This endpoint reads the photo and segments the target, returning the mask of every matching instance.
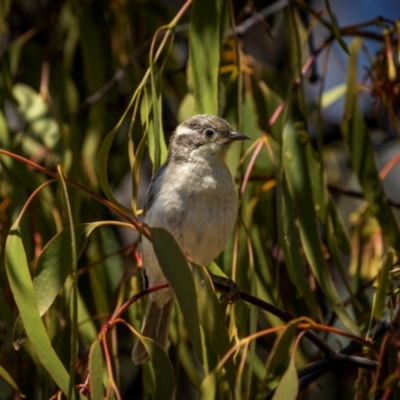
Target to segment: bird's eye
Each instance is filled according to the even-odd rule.
[[[206,137],[210,138],[214,135],[214,131],[215,130],[209,128],[205,129],[204,133]]]

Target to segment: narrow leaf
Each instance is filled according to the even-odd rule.
[[[188,263],[179,246],[171,234],[166,230],[162,228],[150,228],[151,235],[155,252],[162,271],[173,289],[178,301],[194,350],[200,362],[204,362],[203,361],[198,309],[195,283],[190,269]]]
[[[339,30],[336,23],[336,20],[331,9],[329,0],[325,0],[325,4],[329,15],[331,20],[331,26],[332,32],[335,37],[342,48],[347,54],[350,54],[347,45],[344,41],[340,34]]]
[[[400,252],[400,232],[378,175],[372,143],[368,135],[368,130],[366,125],[358,103],[357,75],[358,71],[358,53],[362,43],[360,39],[355,39],[350,46],[351,54],[349,64],[347,80],[347,92],[345,102],[345,109],[341,128],[344,138],[350,149],[352,165],[360,181],[365,198],[368,202],[372,213],[378,220],[384,234],[387,239],[397,252]]]
[[[338,293],[327,268],[325,260],[321,249],[321,245],[317,223],[315,208],[305,151],[305,145],[308,141],[304,131],[297,132],[292,123],[288,123],[285,128],[283,135],[283,163],[290,193],[296,208],[298,219],[298,227],[303,248],[308,261],[315,277],[334,311],[346,327],[354,334],[359,335],[360,333],[358,326],[349,316]]]
[[[190,52],[189,65],[193,80],[193,86],[196,108],[197,113],[206,113],[218,115],[218,84],[220,57],[220,16],[216,0],[195,0],[192,7],[191,21],[189,32],[189,46]]]
[[[101,343],[98,339],[90,346],[89,359],[90,387],[90,394],[92,400],[103,400],[103,383],[102,379],[103,375],[103,360],[101,347]]]
[[[132,213],[132,210],[124,206],[117,201],[112,192],[108,180],[108,172],[107,174],[108,166],[108,156],[115,136],[118,128],[114,128],[111,132],[108,133],[101,145],[98,155],[97,162],[99,179],[101,187],[108,200],[113,204],[123,211],[127,213]]]
[[[68,395],[69,376],[63,365],[52,347],[49,337],[41,320],[37,306],[36,298],[24,249],[19,230],[17,226],[13,226],[10,231],[6,244],[6,270],[10,286],[28,337],[36,353],[39,360],[43,366],[49,373],[64,394]],[[72,392],[72,398],[76,398],[75,392]],[[82,399],[85,398],[82,394],[78,396]]]
[[[220,358],[224,357],[231,347],[228,332],[225,325],[225,321],[220,304],[216,296],[209,276],[205,268],[199,265],[193,265],[192,269],[194,280],[196,286],[197,300],[200,322],[207,340]],[[232,357],[230,357],[224,365],[231,389],[234,389],[236,378],[236,372]]]
[[[174,400],[175,398],[176,387],[174,370],[170,360],[167,354],[159,344],[152,340],[140,335],[138,335],[139,340],[141,340],[146,349],[146,350],[149,355],[150,359],[155,375],[155,392],[153,398],[156,400]]]
[[[46,311],[50,308],[59,292],[64,285],[72,267],[71,242],[71,230],[68,228],[55,235],[46,245],[36,261],[34,270],[36,274],[33,280],[33,286],[39,315],[43,316]],[[93,230],[102,224],[102,222],[88,224],[82,224],[74,226],[74,231],[77,244],[77,254],[78,258],[82,253],[87,244],[88,237]],[[13,335],[13,342],[14,348],[19,349],[25,337],[24,326],[19,316],[14,326]]]
[[[393,265],[393,261],[394,257],[393,252],[389,252],[386,260],[380,272],[379,277],[378,289],[376,293],[374,311],[374,317],[378,320],[382,319],[385,315],[384,310],[385,306],[385,302],[387,298],[390,279],[389,277],[390,271]]]
[[[288,323],[286,328],[282,333],[281,331],[275,341],[268,358],[266,365],[267,373],[270,374],[274,374],[278,367],[283,364],[287,360],[292,343],[296,335],[298,322],[296,319]]]
[[[21,392],[18,387],[18,386],[7,371],[0,365],[0,377],[1,377],[17,392],[19,397],[24,398],[26,397],[21,393]]]
[[[308,306],[315,314],[320,321],[322,321],[322,314],[318,304],[307,280],[307,272],[304,265],[300,251],[300,242],[297,229],[295,225],[295,221],[296,215],[288,189],[286,180],[282,177],[277,180],[277,215],[283,216],[278,221],[278,232],[280,245],[283,251],[287,270],[290,278],[297,289],[299,296],[303,296],[305,301]]]
[[[298,378],[294,360],[292,357],[288,367],[281,379],[272,400],[296,400],[298,393],[299,389]]]

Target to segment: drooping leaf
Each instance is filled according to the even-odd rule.
[[[345,228],[343,220],[337,209],[333,203],[333,202],[330,198],[329,203],[329,207],[330,217],[336,241],[339,248],[342,252],[346,254],[350,254],[351,250],[350,239],[348,233]]]
[[[322,321],[322,314],[311,288],[307,276],[307,272],[300,251],[300,241],[297,229],[295,223],[295,212],[288,189],[286,179],[282,177],[277,182],[277,215],[283,216],[278,221],[278,227],[279,241],[285,258],[286,268],[293,284],[297,287],[298,294],[303,296],[305,301],[308,306],[315,314],[320,321]]]
[[[216,394],[217,380],[217,375],[215,371],[213,371],[213,372],[206,376],[206,378],[202,381],[200,389],[199,400],[205,400],[214,399]]]
[[[49,148],[53,149],[61,138],[61,134],[60,129],[55,119],[51,114],[48,106],[42,96],[30,87],[23,84],[16,84],[13,89],[13,93],[19,104],[18,109],[25,121],[29,127],[27,133],[32,135],[38,139]]]
[[[124,206],[117,201],[111,190],[108,180],[108,156],[118,128],[114,128],[111,132],[109,132],[105,138],[102,143],[99,151],[97,160],[98,174],[101,187],[105,194],[108,200],[113,204],[122,210],[127,213],[131,213],[132,210]]]
[[[7,275],[14,299],[19,310],[22,321],[31,344],[40,362],[54,380],[60,389],[66,394],[68,394],[69,380],[69,376],[63,365],[52,347],[49,337],[42,322],[38,311],[35,293],[27,261],[18,226],[15,224],[11,229],[6,242],[6,267]],[[77,394],[73,391],[72,398],[76,398]],[[78,395],[82,399],[86,398],[82,395]]]
[[[371,212],[378,220],[384,234],[391,245],[398,253],[400,250],[400,232],[395,220],[392,210],[388,203],[387,198],[378,175],[372,143],[369,137],[368,130],[359,106],[358,101],[357,76],[358,72],[358,53],[362,43],[360,38],[353,40],[350,48],[351,52],[350,55],[347,79],[347,92],[345,100],[345,106],[341,129],[343,136],[349,147],[353,167],[360,181],[366,201],[368,201]]]
[[[374,315],[377,320],[384,318],[385,314],[384,312],[385,304],[388,295],[388,291],[390,280],[389,274],[391,269],[393,265],[393,261],[394,257],[393,252],[389,252],[385,262],[383,265],[379,275],[378,286],[377,293],[376,291],[374,310]]]
[[[103,392],[103,359],[101,347],[101,343],[98,339],[90,346],[89,359],[90,387],[90,395],[92,400],[103,400],[104,397]]]
[[[209,276],[205,268],[199,265],[193,265],[192,269],[194,280],[196,286],[197,300],[200,322],[205,336],[208,341],[220,358],[224,357],[230,348],[230,341],[223,314],[222,313],[221,306],[216,296]],[[233,391],[236,379],[236,373],[232,356],[225,363],[225,368],[231,389]]]
[[[20,391],[18,386],[8,372],[0,365],[0,377],[4,379],[17,393],[21,398],[25,398],[25,396]]]
[[[166,278],[174,291],[184,318],[185,323],[189,333],[189,336],[195,352],[200,362],[203,362],[201,339],[200,333],[199,316],[195,283],[190,269],[188,263],[179,246],[171,234],[166,230],[162,228],[150,228],[151,235],[155,252],[161,268]]]
[[[161,105],[162,101],[160,77],[158,77],[154,83],[155,87],[146,89],[142,100],[140,109],[143,131],[145,134],[147,131],[147,142],[149,154],[153,164],[153,171],[154,173],[166,159],[167,155],[167,149],[161,119]]]
[[[195,103],[197,113],[205,113],[218,115],[218,82],[220,58],[220,14],[218,8],[217,2],[213,0],[195,0],[192,7],[191,19],[189,33],[189,45],[190,53],[189,62],[192,79]]]
[[[150,359],[155,375],[155,391],[153,397],[156,400],[175,400],[176,387],[174,369],[168,356],[164,350],[159,344],[152,340],[140,335],[139,338],[145,347]]]
[[[68,276],[71,272],[72,261],[71,250],[71,233],[69,227],[55,236],[45,246],[35,263],[35,276],[33,280],[33,289],[35,294],[38,312],[41,317],[53,303],[56,297],[63,286]],[[77,255],[80,256],[87,244],[88,237],[94,229],[103,223],[99,223],[75,225],[74,230],[77,241]],[[25,336],[23,321],[18,317],[14,326],[13,335],[13,343],[15,348],[19,349]]]
[[[325,4],[331,20],[331,26],[332,32],[339,44],[342,48],[347,54],[350,54],[347,45],[341,36],[339,30],[337,26],[336,21],[330,6],[330,2],[329,0],[325,0]]]
[[[279,333],[269,354],[266,364],[267,374],[274,374],[278,367],[283,364],[287,360],[290,353],[292,343],[297,333],[297,329],[298,321],[294,320],[289,323],[284,331]]]
[[[289,122],[285,128],[283,135],[283,163],[288,184],[289,191],[295,205],[298,221],[298,228],[302,245],[306,256],[314,275],[324,293],[332,308],[344,325],[354,334],[359,335],[360,333],[359,328],[349,315],[346,310],[333,282],[325,261],[321,248],[316,216],[314,200],[312,194],[312,190],[306,157],[305,146],[308,142],[308,135],[303,131],[297,132],[293,124]]]
[[[291,356],[291,360],[287,369],[281,379],[272,400],[296,400],[299,391],[298,378],[294,360]]]

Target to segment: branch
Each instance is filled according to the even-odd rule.
[[[346,353],[338,352],[332,348],[313,331],[306,331],[304,336],[308,338],[317,348],[321,350],[325,357],[325,359],[334,362],[345,363],[354,365],[363,368],[375,371],[379,364],[378,362],[359,357],[352,356]],[[289,322],[294,319],[290,313],[262,300],[247,293],[239,291],[238,298],[248,303],[256,306],[280,318],[284,322]],[[215,289],[226,294],[231,290],[232,286],[230,283],[225,284],[213,281]],[[359,350],[363,346],[359,343],[352,341],[352,342],[357,343],[358,346],[354,352]]]
[[[299,391],[303,390],[329,370],[345,364],[351,364],[362,368],[371,369],[372,363],[376,363],[376,367],[379,363],[363,358],[349,355],[359,351],[360,351],[362,347],[360,343],[352,341],[348,346],[338,353],[339,358],[325,359],[319,361],[303,369],[298,372],[299,384]],[[385,320],[380,323],[372,334],[372,337],[380,337],[390,328],[390,321]],[[275,393],[275,389],[268,393],[264,400],[270,400]],[[358,361],[355,365],[354,361]],[[359,362],[364,365],[360,365]]]

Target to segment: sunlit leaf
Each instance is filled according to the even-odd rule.
[[[195,0],[192,7],[191,20],[189,32],[190,42],[189,40],[190,55],[189,59],[190,69],[193,80],[193,87],[196,109],[197,113],[205,113],[218,115],[218,83],[220,56],[220,16],[217,4],[214,0]]]
[[[29,149],[26,144],[25,149],[27,154],[35,154],[41,146],[45,145],[47,147],[51,149],[55,149],[61,139],[61,133],[59,125],[51,113],[48,105],[39,93],[30,87],[24,84],[16,84],[13,89],[13,93],[19,104],[18,109],[25,122],[28,126],[26,132],[33,140]]]
[[[55,236],[47,244],[36,261],[35,266],[35,276],[33,280],[33,289],[35,294],[38,312],[41,317],[53,303],[56,297],[63,286],[68,276],[71,272],[72,265],[71,244],[71,233],[69,227]],[[103,223],[99,223],[75,225],[74,230],[77,241],[77,255],[80,256],[87,244],[88,237],[94,229]],[[21,344],[25,337],[23,322],[18,316],[13,331],[13,343],[15,348],[19,349]]]
[[[9,282],[13,295],[15,301],[20,312],[20,315],[27,335],[35,351],[38,358],[43,366],[49,373],[56,383],[65,394],[68,394],[69,378],[68,374],[60,360],[52,347],[49,337],[45,329],[40,317],[37,306],[36,298],[27,262],[26,257],[19,230],[17,226],[13,226],[7,239],[6,248],[6,269]],[[73,393],[73,399],[77,395]],[[83,399],[83,395],[78,396]]]
[[[272,400],[296,400],[298,393],[299,389],[297,373],[293,357],[292,357],[288,367],[281,379]]]

